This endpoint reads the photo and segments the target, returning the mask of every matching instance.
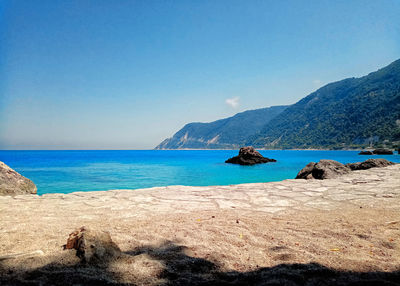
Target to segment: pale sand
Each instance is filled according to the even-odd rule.
[[[400,277],[400,165],[354,172],[336,179],[326,180],[287,180],[280,182],[207,187],[189,187],[177,186],[139,190],[123,190],[35,196],[0,197],[0,284],[21,284],[25,283],[42,284],[137,284],[141,285],[180,284],[208,284],[307,285],[361,285],[369,281],[370,285],[398,285]],[[80,264],[73,250],[62,250],[69,233],[81,226],[109,231],[112,238],[125,253],[122,257],[97,266]],[[16,258],[5,257],[6,255],[29,253]]]

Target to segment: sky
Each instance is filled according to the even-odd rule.
[[[0,0],[0,149],[151,149],[190,122],[208,122],[231,116],[238,112],[275,105],[292,104],[327,83],[350,77],[360,77],[385,66],[400,57],[400,0],[360,1],[355,0],[261,1],[138,1],[68,0],[14,1]]]

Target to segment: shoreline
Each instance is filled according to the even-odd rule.
[[[0,151],[188,151],[214,151],[212,150],[221,151],[239,151],[240,147],[233,149],[216,149],[198,148],[200,149],[194,148],[189,148],[167,149],[111,149],[0,149]],[[311,148],[303,149],[299,148],[287,149],[275,149],[255,148],[258,150],[285,151],[352,151],[373,150],[378,148],[371,148],[367,147],[369,148],[341,149]],[[394,152],[398,149],[396,148],[386,148]],[[392,154],[395,155],[397,154]]]
[[[171,189],[203,189],[222,188],[227,189],[231,188],[252,187],[257,187],[258,184],[261,187],[267,184],[286,183],[306,182],[310,182],[310,183],[314,181],[319,182],[327,181],[327,179],[322,180],[315,179],[309,180],[289,178],[281,180],[265,182],[243,183],[236,184],[222,185],[177,185],[157,186],[145,188],[129,189],[113,189],[90,191],[74,191],[67,193],[55,193],[33,194],[26,194],[13,196],[7,195],[0,196],[0,200],[3,197],[26,197],[30,196],[35,197],[51,196],[53,195],[58,196],[80,194],[86,194],[91,195],[100,194],[108,192],[136,192],[157,191],[161,191]],[[339,180],[343,177],[347,177],[349,175],[343,175],[339,177],[334,179],[328,179],[329,180]],[[360,170],[351,172],[354,174],[367,171],[368,170]],[[395,163],[394,167],[395,166],[399,166],[399,172],[400,170],[400,163]],[[372,170],[377,170],[382,169],[387,167],[381,168],[372,168]],[[399,181],[400,184],[400,178]]]
[[[400,164],[396,164],[392,166],[380,168],[373,168],[366,170],[353,171],[352,173],[340,176],[334,179],[328,179],[322,180],[314,179],[310,180],[298,179],[287,179],[269,182],[247,183],[224,185],[211,185],[201,186],[181,185],[159,186],[146,188],[130,189],[114,189],[94,191],[76,191],[69,193],[47,193],[40,195],[34,194],[30,195],[4,196],[1,197],[21,198],[34,197],[47,198],[60,198],[64,199],[70,196],[87,197],[91,198],[98,197],[107,197],[112,196],[108,193],[117,193],[121,194],[125,193],[133,197],[137,195],[150,196],[155,193],[158,194],[166,192],[173,193],[176,197],[189,193],[195,196],[202,196],[203,193],[217,191],[234,191],[245,192],[249,190],[262,190],[262,194],[267,190],[267,192],[279,192],[291,188],[307,190],[313,192],[313,188],[321,189],[332,188],[339,188],[340,184],[348,185],[346,188],[360,184],[367,184],[369,180],[378,182],[383,180],[375,175],[378,171],[389,170],[398,170],[400,175]],[[369,173],[370,179],[358,179],[359,173],[364,175]],[[399,183],[394,190],[400,189],[400,178],[396,181]],[[353,181],[357,183],[353,185]],[[293,191],[292,195],[296,195]]]
[[[66,195],[78,193],[99,193],[117,191],[131,191],[133,192],[140,191],[161,190],[179,188],[184,188],[188,189],[193,188],[213,188],[228,187],[226,188],[233,187],[239,187],[249,185],[253,186],[258,184],[261,186],[265,184],[280,183],[296,181],[303,180],[299,179],[291,178],[287,179],[272,181],[264,182],[244,183],[224,185],[177,185],[157,186],[145,188],[129,189],[109,189],[105,190],[87,191],[74,191],[67,193],[46,193],[42,194],[22,195],[25,196],[40,196],[40,197],[48,195]],[[394,164],[400,166],[400,163],[396,163]],[[352,171],[355,172],[360,172],[358,171]],[[375,169],[377,168],[372,168]],[[364,171],[366,170],[361,170]]]
[[[8,257],[18,254],[26,254],[12,259],[0,259],[0,281],[6,285],[31,282],[35,284],[72,284],[71,280],[95,284],[119,285],[124,284],[154,285],[167,284],[194,284],[204,281],[211,283],[228,283],[226,279],[273,279],[280,268],[282,272],[280,277],[289,283],[304,268],[304,277],[315,278],[321,273],[320,280],[331,279],[332,286],[342,278],[346,281],[397,281],[400,261],[400,163],[392,166],[352,172],[334,179],[320,180],[290,179],[276,182],[200,187],[176,186],[132,190],[117,190],[60,194],[8,196],[0,197],[0,257]],[[121,249],[122,257],[109,261],[102,265],[82,265],[73,250],[61,250],[70,233],[81,226],[109,232],[112,239]]]
[[[179,185],[196,186],[205,186],[275,181],[295,178],[300,169],[307,165],[310,161],[316,162],[322,158],[337,160],[345,164],[375,158],[383,158],[400,164],[400,155],[390,155],[362,156],[353,151],[260,151],[267,157],[277,159],[279,162],[249,167],[235,166],[222,163],[228,158],[233,156],[235,151],[185,151],[158,152],[148,151],[108,151],[35,151],[25,155],[24,151],[9,151],[13,153],[3,153],[3,161],[26,177],[37,183],[38,195],[49,193],[69,193],[79,191],[107,191],[119,188],[132,189]],[[164,176],[164,171],[177,172],[175,177]],[[59,158],[59,162],[49,164],[48,160],[55,157]],[[195,175],[201,169],[202,176]],[[170,163],[171,156],[175,159]],[[34,152],[43,152],[38,155]],[[54,155],[50,152],[60,153]],[[33,160],[38,160],[34,165]]]
[[[353,172],[333,179],[319,180],[289,179],[272,182],[206,186],[191,186],[179,185],[134,189],[116,189],[97,191],[77,191],[69,193],[48,193],[41,195],[0,196],[0,207],[6,209],[13,205],[17,208],[28,202],[33,205],[48,202],[54,205],[66,203],[65,207],[70,206],[69,201],[79,204],[88,205],[91,200],[98,206],[105,204],[110,208],[114,203],[120,209],[126,208],[131,212],[131,204],[137,204],[141,206],[141,211],[137,211],[135,215],[148,213],[151,209],[155,213],[165,210],[165,212],[176,211],[180,212],[185,211],[224,209],[241,209],[249,212],[257,211],[273,213],[288,210],[314,208],[328,209],[334,208],[336,204],[354,205],[357,201],[375,203],[380,200],[386,201],[383,193],[387,192],[388,199],[394,197],[400,200],[400,164],[390,166]],[[173,204],[176,208],[171,207]]]

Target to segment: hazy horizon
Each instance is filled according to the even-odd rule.
[[[374,3],[363,1],[291,1],[280,3],[272,1],[204,1],[200,2],[106,1],[87,2],[79,1],[18,1],[0,2],[0,149],[49,150],[143,150],[152,148],[190,122],[209,122],[231,116],[239,112],[271,106],[292,104],[325,84],[351,77],[360,77],[383,67],[400,58],[400,2],[387,0]]]

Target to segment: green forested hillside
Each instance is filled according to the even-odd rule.
[[[192,148],[235,148],[245,145],[251,145],[258,148],[342,148],[367,146],[372,143],[375,147],[381,144],[400,144],[400,59],[386,67],[360,78],[350,78],[328,84],[288,107],[280,106],[244,112],[229,118],[220,120],[210,123],[192,123],[188,124],[171,138],[165,140],[156,148],[163,149]]]
[[[237,148],[243,144],[249,136],[259,132],[266,123],[284,110],[288,106],[275,106],[271,107],[247,111],[240,113],[228,118],[219,120],[209,123],[190,123],[186,125],[171,138],[166,139],[155,148],[157,149],[176,149],[191,148],[195,149],[205,148],[212,149]]]
[[[400,59],[388,66],[361,78],[351,78],[329,84],[319,89],[290,107],[266,124],[259,133],[249,138],[246,143],[257,147],[274,148],[336,148],[368,144],[372,142],[377,143],[386,141],[391,142],[400,140]]]

